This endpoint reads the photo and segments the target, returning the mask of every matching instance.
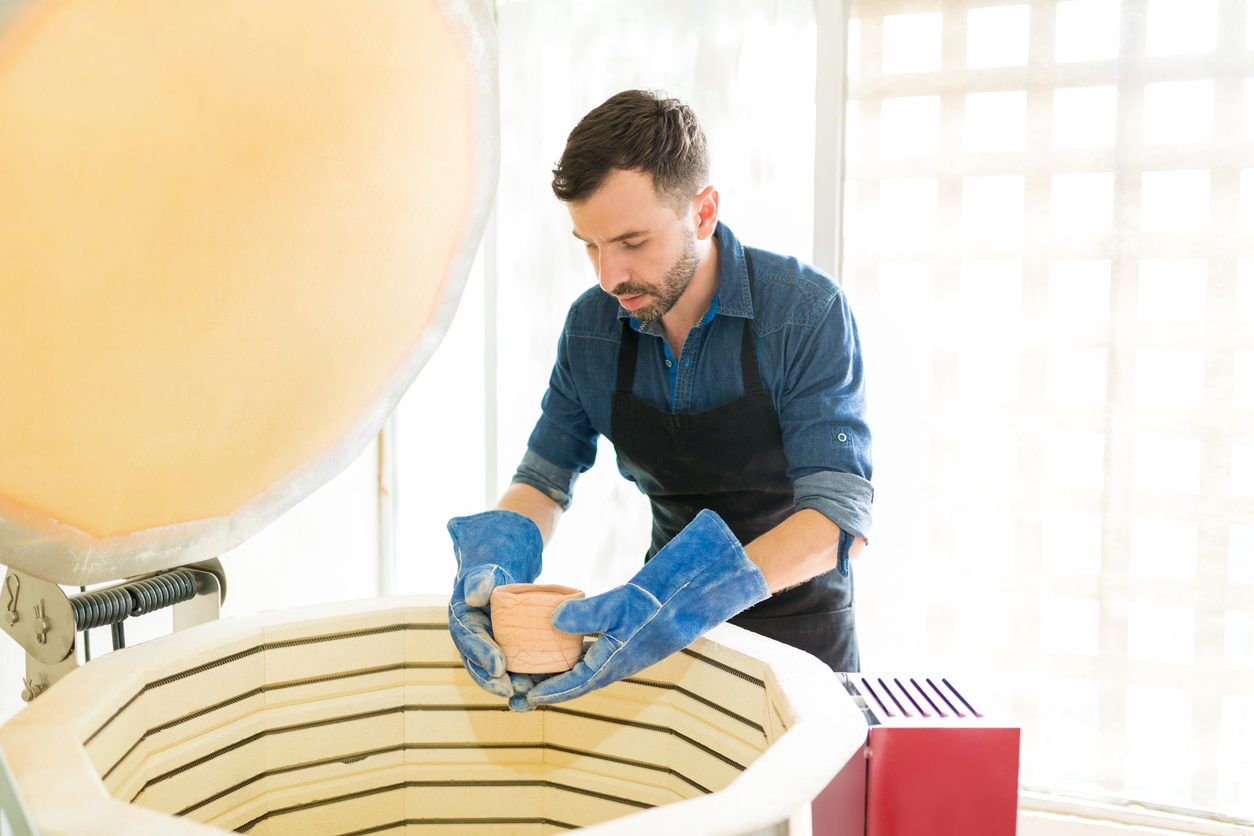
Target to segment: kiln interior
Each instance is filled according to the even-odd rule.
[[[195,649],[177,635],[117,654],[145,664],[120,687],[104,688],[96,705],[83,706],[75,732],[111,797],[157,811],[256,836],[381,833],[534,834],[563,832],[724,788],[784,732],[787,715],[765,664],[711,643],[699,643],[638,675],[581,699],[525,714],[514,713],[469,680],[453,648],[443,607],[396,607],[343,619],[274,623],[243,631],[215,630],[219,639]]]

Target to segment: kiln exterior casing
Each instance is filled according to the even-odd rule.
[[[582,826],[597,834],[682,833],[687,834],[810,833],[810,802],[864,743],[866,722],[829,669],[807,654],[728,625],[639,675],[582,698],[522,715],[477,687],[465,673],[447,632],[445,599],[416,597],[375,599],[216,622],[108,655],[72,673],[0,730],[0,741],[44,836],[210,834],[221,828],[256,834],[443,833],[559,833]]]

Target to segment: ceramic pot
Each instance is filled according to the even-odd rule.
[[[554,628],[551,620],[554,609],[564,601],[584,597],[584,592],[560,585],[511,584],[497,587],[492,591],[490,605],[493,635],[505,656],[507,670],[516,673],[555,673],[570,670],[581,657],[582,636],[560,632]]]

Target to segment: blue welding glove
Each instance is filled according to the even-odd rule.
[[[467,671],[478,684],[490,693],[512,699],[519,709],[526,709],[524,694],[533,685],[530,676],[506,673],[504,655],[492,636],[489,604],[492,591],[498,585],[533,582],[541,570],[543,543],[541,533],[533,521],[517,512],[497,509],[470,516],[452,518],[447,526],[453,541],[458,566],[449,606],[449,630]]]
[[[716,513],[705,509],[633,577],[630,582],[606,593],[586,599],[566,601],[555,610],[551,621],[562,632],[600,635],[572,670],[552,677],[531,687],[525,698],[532,707],[571,699],[632,675],[682,649],[710,629],[770,595],[769,587],[757,567],[749,560],[736,537]]]

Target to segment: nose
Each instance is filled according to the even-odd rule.
[[[600,286],[606,292],[612,294],[617,286],[627,281],[630,277],[625,260],[607,252],[605,248],[599,248],[596,260],[596,264]]]

